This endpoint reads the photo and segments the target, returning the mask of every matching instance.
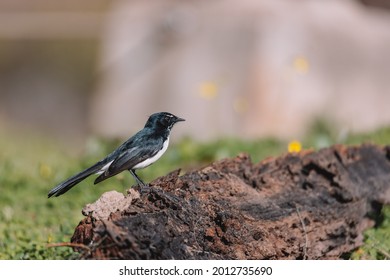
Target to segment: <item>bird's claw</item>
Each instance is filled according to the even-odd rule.
[[[141,194],[145,194],[149,192],[150,192],[151,188],[149,185],[148,185],[142,184],[144,185],[139,185],[139,190]]]

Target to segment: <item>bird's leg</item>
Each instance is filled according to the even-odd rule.
[[[146,190],[149,189],[147,185],[139,178],[135,172],[135,170],[131,169],[129,169],[129,171],[137,182],[138,186],[140,186],[141,193],[142,192]]]
[[[131,169],[129,169],[129,171],[137,182],[138,185],[142,187],[145,187],[145,183],[139,178],[135,172],[135,170]]]

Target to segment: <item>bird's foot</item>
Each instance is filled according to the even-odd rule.
[[[150,192],[151,188],[148,184],[140,184],[142,185],[137,185],[139,186],[139,190],[141,194],[142,196],[142,194],[146,194],[146,193]]]

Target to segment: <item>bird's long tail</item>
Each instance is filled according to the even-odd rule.
[[[99,171],[104,164],[105,163],[99,162],[98,163],[73,176],[64,181],[52,189],[48,194],[48,198],[55,196],[57,197],[63,194],[69,190],[77,184],[89,176]]]

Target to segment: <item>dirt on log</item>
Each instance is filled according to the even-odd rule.
[[[80,250],[82,258],[101,259],[337,259],[347,257],[349,253],[362,244],[364,230],[380,223],[380,212],[383,205],[390,203],[390,147],[380,147],[372,145],[363,145],[357,147],[335,146],[315,152],[309,151],[272,158],[253,164],[248,155],[240,155],[236,158],[221,160],[201,169],[179,176],[179,171],[175,171],[152,182],[150,191],[141,194],[133,188],[125,195],[115,192],[106,193],[96,202],[84,208],[83,213],[87,216],[77,227],[71,241],[85,245]]]

